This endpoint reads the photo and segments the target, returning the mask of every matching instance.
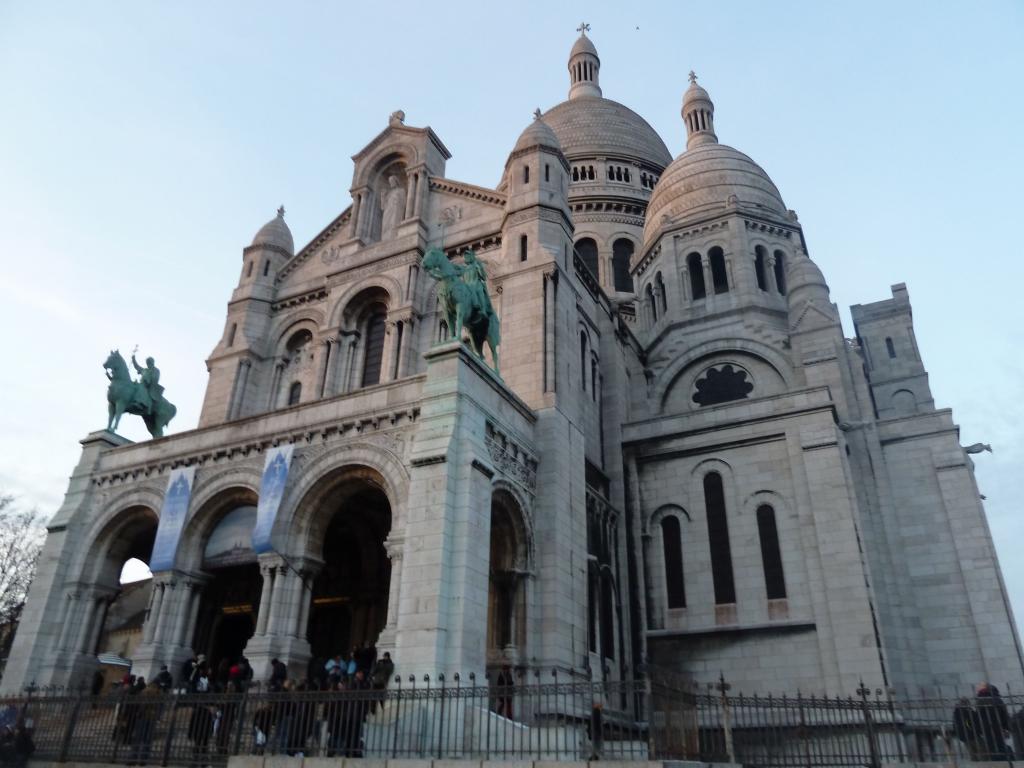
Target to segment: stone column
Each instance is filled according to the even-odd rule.
[[[272,565],[261,564],[262,585],[255,632],[256,635],[266,635],[275,575],[275,569]]]
[[[326,341],[329,347],[323,389],[321,393],[321,397],[330,397],[336,394],[336,387],[337,373],[339,366],[339,356],[344,353],[343,346],[339,338],[332,337]]]
[[[267,635],[276,635],[285,625],[284,614],[287,609],[286,602],[286,595],[291,576],[284,568],[275,569],[266,630]]]
[[[391,564],[387,613],[385,626],[382,631],[377,643],[379,650],[395,651],[395,635],[398,621],[401,592],[402,566],[402,558],[404,547],[404,539],[399,537],[392,538],[390,534],[385,543],[386,552]]]
[[[168,615],[173,612],[176,582],[171,581],[166,581],[160,585],[162,593],[162,597],[159,610],[155,624],[153,642],[162,644],[167,641],[164,636],[168,619]]]
[[[148,644],[154,641],[155,632],[161,610],[163,597],[163,584],[156,583],[155,578],[152,584],[153,594],[151,600],[150,608],[148,612],[144,623],[143,638],[143,642]]]
[[[239,361],[228,417],[230,419],[238,418],[242,411],[249,374],[253,362],[249,358],[244,358]]]
[[[393,380],[397,353],[397,321],[393,319],[389,318],[386,322],[386,333],[383,350],[380,383],[384,383]]]
[[[112,600],[111,596],[105,596],[99,600],[99,604],[97,612],[97,619],[90,634],[90,641],[84,653],[91,654],[96,650],[105,622],[110,605]]]
[[[558,271],[555,269],[544,274],[544,388],[545,392],[554,392],[556,388],[556,361],[555,357],[557,312],[556,294],[558,279]]]
[[[705,299],[710,299],[714,294],[714,285],[709,256],[705,252],[701,257],[702,274],[704,279],[705,295]]]
[[[359,223],[361,211],[362,193],[358,191],[353,193],[353,200],[352,211],[350,219],[350,226],[349,237],[354,238],[359,237]]]
[[[179,601],[179,609],[172,636],[172,643],[176,646],[185,646],[185,635],[187,628],[189,619],[193,611],[193,602],[198,602],[197,583],[192,581],[185,581],[183,584],[183,594]]]
[[[79,595],[73,591],[69,591],[66,596],[65,602],[64,619],[62,627],[56,643],[56,651],[59,652],[65,650],[68,640],[68,636],[71,628],[74,624],[74,615],[77,609]]]
[[[416,175],[416,186],[415,203],[413,213],[413,217],[419,218],[421,214],[422,203],[426,196],[429,188],[428,178],[425,170],[421,170]]]
[[[415,205],[416,183],[417,174],[410,174],[407,178],[407,195],[405,207],[403,214],[403,220],[408,219],[412,217]]]
[[[271,410],[275,409],[280,380],[285,364],[283,361],[278,361],[274,366],[267,403],[267,410]]]
[[[770,288],[774,288],[774,293],[780,293],[780,290],[776,276],[775,267],[776,258],[771,251],[767,251],[765,258],[765,269],[767,273],[766,278],[766,283]]]
[[[401,321],[403,325],[403,329],[401,342],[398,353],[397,378],[402,378],[409,375],[410,367],[410,359],[412,339],[414,327],[414,323],[411,314]]]
[[[316,397],[323,398],[325,394],[327,383],[327,378],[333,346],[333,339],[325,339],[322,343],[321,354],[317,371],[316,384]]]

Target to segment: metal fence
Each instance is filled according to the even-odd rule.
[[[705,686],[684,685],[664,674],[644,680],[592,682],[551,672],[525,674],[514,686],[476,679],[397,679],[384,690],[266,692],[255,686],[242,693],[159,693],[150,688],[140,693],[91,696],[61,691],[34,691],[23,697],[0,700],[0,724],[9,742],[18,726],[32,735],[35,760],[200,766],[223,764],[230,755],[256,754],[386,758],[578,760],[696,760],[762,766],[880,766],[885,763],[1011,760],[1015,747],[1024,753],[1024,697],[908,697],[862,688],[851,697],[753,696],[730,693],[724,680]]]

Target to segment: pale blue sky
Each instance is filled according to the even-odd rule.
[[[347,205],[352,156],[384,127],[389,112],[404,108],[409,125],[431,125],[453,153],[447,175],[479,184],[496,185],[509,149],[537,106],[547,109],[567,96],[566,58],[581,18],[591,23],[605,95],[628,104],[653,124],[675,155],[685,144],[678,106],[692,67],[715,100],[717,135],[759,161],[800,216],[812,257],[822,266],[852,336],[847,306],[887,298],[891,283],[908,283],[920,346],[938,406],[952,406],[964,443],[991,442],[997,452],[977,457],[978,475],[1017,616],[1024,615],[1024,523],[1018,513],[1024,439],[1019,184],[1024,171],[1022,76],[1024,65],[1024,4],[1017,2],[907,2],[423,3],[0,2],[0,244],[5,292],[0,308],[6,362],[0,369],[0,486],[50,514],[58,507],[82,437],[105,424],[105,380],[100,365],[111,346],[155,355],[178,413],[171,432],[195,427],[206,381],[204,359],[222,332],[224,307],[241,269],[241,249],[281,203],[300,247]],[[121,432],[134,439],[146,437],[140,420],[126,418]]]

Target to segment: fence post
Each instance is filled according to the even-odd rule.
[[[238,709],[238,718],[232,754],[239,755],[242,735],[245,721],[245,715],[248,697],[248,686],[245,685],[242,691]]]
[[[437,759],[443,758],[444,723],[445,711],[445,676],[442,671],[437,677],[441,685],[439,692],[440,697],[439,706],[438,731]]]
[[[178,704],[177,695],[171,693],[172,701],[170,711],[170,719],[168,724],[168,728],[161,759],[161,765],[166,767],[169,763],[169,759],[175,728]]]
[[[63,736],[57,761],[62,763],[67,761],[68,752],[71,741],[78,720],[82,699],[80,695],[75,701]]]
[[[720,671],[720,680],[714,687],[720,692],[720,704],[723,730],[724,744],[729,763],[736,763],[731,722],[731,710],[727,692],[731,689],[731,685],[724,680],[724,673]]]
[[[871,690],[864,685],[862,680],[856,693],[860,696],[870,756],[870,763],[871,768],[880,768],[880,761],[874,725],[869,706],[868,700]]]

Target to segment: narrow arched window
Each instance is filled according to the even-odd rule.
[[[585,332],[581,331],[580,336],[580,355],[581,377],[581,387],[583,391],[586,391],[587,385],[587,337]]]
[[[660,311],[663,315],[667,310],[667,300],[665,287],[661,272],[657,272],[655,280],[657,297],[660,304]]]
[[[616,170],[616,181],[622,181],[622,171],[621,167],[617,167]]]
[[[785,295],[786,291],[785,264],[785,254],[779,250],[775,250],[774,255],[775,260],[774,269],[776,283],[779,293]]]
[[[577,167],[573,167],[572,171],[572,175],[573,181],[579,181],[579,170]]]
[[[886,337],[885,342],[886,347],[889,358],[896,358],[896,352],[895,348],[894,343],[891,337]]]
[[[594,166],[589,166],[588,169],[588,180],[594,180],[595,178]]]
[[[756,514],[767,596],[768,600],[786,598],[786,592],[780,548],[774,509],[769,505],[762,505],[757,508]]]
[[[677,517],[670,515],[661,520],[661,527],[668,608],[672,609],[686,607],[683,564],[682,555],[680,524]]]
[[[549,164],[545,164],[545,182],[550,182],[550,166]]]
[[[592,356],[590,365],[591,379],[591,388],[592,400],[596,402],[598,389],[597,384],[597,359]]]
[[[631,181],[630,172],[628,168],[624,170],[624,179],[627,183]]]
[[[598,276],[598,251],[596,242],[590,238],[583,238],[574,245],[583,263],[595,278]]]
[[[630,263],[635,247],[633,242],[625,238],[620,238],[613,243],[613,255],[612,260],[613,282],[615,291],[632,292],[634,288],[630,270]]]
[[[254,260],[250,260],[248,264],[248,267],[246,275],[247,277],[251,277],[253,270],[254,264]]]
[[[268,259],[264,265],[263,272],[263,276],[267,276],[269,272],[270,263]]]
[[[445,341],[449,339],[449,330],[448,326],[447,321],[442,319],[439,323],[438,330],[438,341],[441,342]]]
[[[710,249],[709,254],[709,261],[711,269],[713,286],[716,294],[724,293],[729,291],[728,279],[724,254],[721,248],[715,247]]]
[[[700,253],[693,252],[688,255],[687,260],[687,265],[690,281],[692,299],[697,300],[706,298],[706,290]]]
[[[523,178],[524,184],[528,184],[530,180],[530,169],[528,165],[523,167]]]
[[[654,294],[654,290],[651,284],[648,284],[646,288],[646,297],[652,324],[657,322],[658,318],[658,309]]]
[[[528,256],[528,236],[524,233],[520,238],[520,261],[526,261]]]
[[[608,166],[607,169],[608,180],[614,180],[614,170],[612,166]]]
[[[227,339],[226,346],[228,347],[232,347],[234,343],[237,327],[237,323],[233,323],[230,327]]]
[[[716,472],[710,472],[705,476],[703,481],[714,592],[716,604],[731,604],[736,602],[734,581],[724,491],[721,475]]]
[[[288,405],[291,406],[300,403],[302,386],[300,382],[293,382],[289,388],[288,399]]]
[[[379,383],[381,377],[385,336],[386,313],[382,307],[374,310],[367,320],[365,334],[365,346],[362,382],[363,387],[371,386]]]
[[[755,259],[754,263],[756,280],[758,288],[762,291],[767,291],[766,266],[766,249],[762,246],[758,245],[755,249]]]

